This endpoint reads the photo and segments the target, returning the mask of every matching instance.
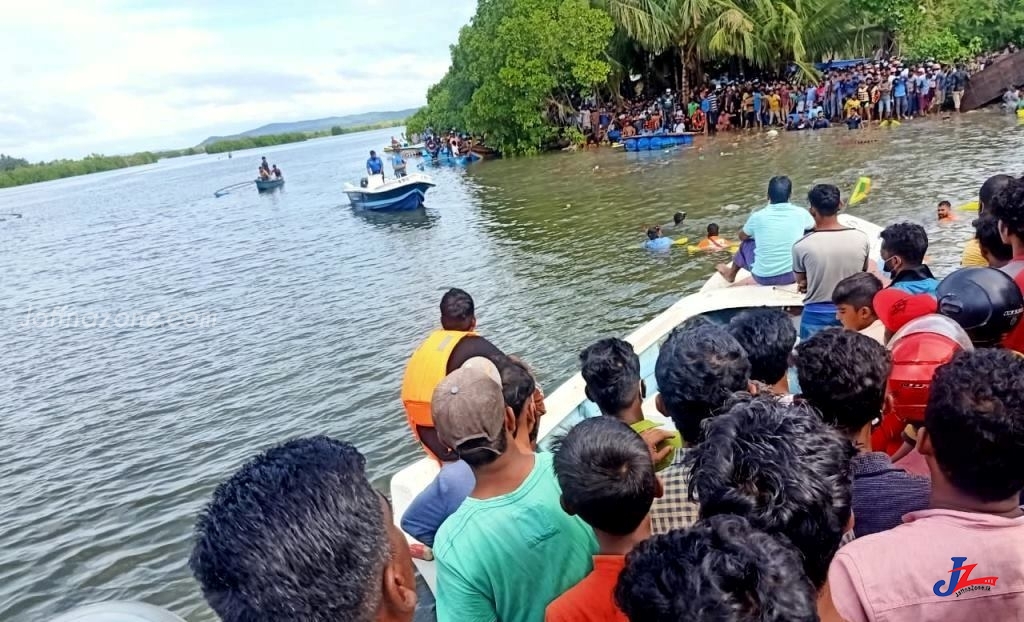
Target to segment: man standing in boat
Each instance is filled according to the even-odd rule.
[[[367,171],[368,175],[371,176],[379,175],[383,176],[383,161],[379,158],[374,150],[370,150],[370,156],[366,163]]]
[[[453,288],[443,295],[440,305],[441,328],[432,332],[413,354],[406,368],[402,386],[401,395],[411,429],[429,455],[442,462],[458,461],[458,456],[438,438],[431,411],[431,402],[434,390],[444,377],[473,357],[485,357],[501,368],[506,358],[504,353],[484,338],[475,333],[476,323],[474,300],[466,291]]]
[[[403,157],[400,149],[393,152],[392,158],[392,162],[395,178],[401,178],[407,176],[407,163]]]

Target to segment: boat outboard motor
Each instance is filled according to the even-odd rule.
[[[369,184],[368,183],[368,178],[364,177],[360,179],[360,187],[363,188],[367,188]]]

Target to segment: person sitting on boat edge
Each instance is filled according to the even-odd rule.
[[[401,178],[407,176],[407,165],[406,161],[402,155],[401,150],[397,150],[393,152],[392,159],[392,163],[394,174],[396,178]]]
[[[441,329],[435,330],[424,340],[410,358],[404,374],[401,392],[401,398],[413,433],[430,456],[441,462],[450,462],[458,459],[457,455],[438,438],[431,413],[431,402],[434,389],[443,378],[475,357],[485,357],[500,366],[505,358],[504,353],[487,340],[476,333],[476,321],[474,300],[468,293],[454,287],[444,294],[440,303]]]
[[[884,619],[894,622],[949,619],[952,605],[958,619],[989,620],[1012,620],[1024,607],[1024,515],[1020,503],[1024,479],[1024,387],[1024,360],[1004,350],[985,349],[960,353],[936,371],[917,442],[932,476],[931,509],[910,513],[896,529],[852,541],[841,549],[831,565],[829,580],[833,601],[842,619],[853,622]],[[988,585],[992,591],[976,589],[958,600],[949,598],[962,584]]]
[[[369,176],[379,175],[383,175],[383,161],[379,158],[374,150],[369,151],[370,156],[366,163],[367,172]]]
[[[853,525],[851,460],[856,451],[849,441],[823,423],[808,405],[800,404],[786,405],[770,397],[741,394],[736,396],[727,411],[706,421],[703,441],[689,452],[686,459],[692,473],[689,491],[699,503],[701,520],[720,515],[736,515],[747,519],[751,525],[772,535],[785,537],[801,554],[804,572],[818,593],[818,611],[822,620],[838,621],[831,599],[828,582],[829,565]]]
[[[593,557],[593,572],[547,606],[544,622],[625,622],[626,618],[614,602],[614,590],[628,553],[639,543],[651,536],[649,512],[654,499],[662,495],[661,485],[656,476],[647,446],[636,432],[619,420],[609,417],[597,417],[580,422],[562,439],[554,459],[554,468],[561,491],[561,505],[568,514],[578,516],[594,530],[599,549]]]
[[[815,223],[809,211],[790,203],[793,182],[786,176],[776,176],[771,179],[768,186],[769,205],[751,214],[739,234],[741,244],[734,256],[732,266],[720,263],[716,269],[728,283],[734,283],[740,269],[748,269],[757,284],[765,286],[790,285],[796,282],[793,270],[793,245],[804,236],[805,232],[813,228]]]
[[[260,181],[270,181],[270,174],[269,170],[262,167],[258,169],[258,177]]]
[[[475,488],[455,512],[439,527],[433,551],[437,562],[437,622],[500,620],[507,622],[537,622],[549,603],[585,577],[592,568],[592,555],[598,550],[594,533],[580,518],[567,515],[561,507],[561,493],[553,469],[553,455],[526,451],[514,440],[515,418],[505,405],[502,388],[484,373],[473,369],[460,369],[447,376],[434,390],[433,411],[439,437],[470,465],[475,478]]]
[[[873,303],[875,295],[884,288],[877,276],[868,272],[859,272],[839,281],[832,293],[832,301],[836,308],[836,317],[844,329],[864,334],[885,346],[885,327],[874,310]]]
[[[698,249],[702,251],[717,251],[726,250],[730,247],[731,243],[719,235],[720,233],[719,225],[716,223],[710,223],[707,227],[706,232],[707,236],[698,243]]]
[[[793,268],[799,291],[805,294],[800,327],[800,339],[804,341],[823,328],[840,325],[832,299],[834,289],[840,280],[868,269],[871,246],[866,234],[854,228],[846,227],[839,222],[838,216],[842,203],[839,189],[835,185],[821,184],[813,187],[808,195],[811,214],[815,224],[813,229],[792,246]]]
[[[857,538],[900,526],[903,514],[926,509],[929,503],[930,484],[927,478],[911,475],[894,466],[885,451],[875,451],[871,444],[874,424],[882,415],[887,383],[892,368],[891,359],[885,347],[869,337],[852,331],[827,328],[796,347],[796,366],[801,384],[807,386],[798,398],[811,405],[824,421],[849,439],[859,451],[852,459],[854,532]]]
[[[382,622],[412,622],[418,597],[413,567],[405,538],[394,524],[390,502],[369,483],[365,470],[365,459],[355,447],[327,436],[294,439],[260,453],[219,485],[195,524],[195,540],[188,564],[209,606],[223,622],[247,622],[255,620],[322,620],[355,619]]]
[[[726,328],[745,351],[751,366],[750,379],[753,383],[760,383],[758,393],[773,395],[785,400],[792,400],[789,373],[791,356],[797,341],[797,332],[789,315],[778,309],[766,308],[744,310],[732,318]]]
[[[911,294],[925,293],[934,295],[939,283],[927,265],[923,263],[929,245],[927,233],[922,226],[914,223],[904,222],[888,226],[880,233],[882,266],[883,273],[892,274],[890,287],[903,290]]]
[[[644,418],[643,401],[646,396],[646,387],[640,376],[640,359],[630,343],[616,338],[608,338],[599,341],[583,350],[580,355],[581,374],[586,384],[585,396],[598,406],[602,414],[622,421],[639,434],[661,425]],[[662,471],[673,463],[676,451],[683,446],[681,436],[676,432],[657,447],[671,449],[656,465],[656,470]]]
[[[275,179],[283,179],[283,173],[275,163],[272,167],[271,171]]]
[[[650,251],[662,251],[669,250],[673,244],[673,239],[663,236],[662,230],[661,226],[649,227],[647,233],[648,240],[644,243],[643,248]]]
[[[683,620],[714,620],[718,622],[819,622],[815,590],[803,571],[799,554],[788,541],[761,531],[740,516],[720,515],[699,522],[690,528],[655,536],[637,545],[629,554],[615,590],[615,600],[631,622],[677,622]]]

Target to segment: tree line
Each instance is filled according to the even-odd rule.
[[[707,74],[754,72],[781,74],[794,68],[804,78],[818,77],[814,64],[823,60],[870,56],[879,51],[912,59],[953,62],[1024,40],[1024,3],[1020,0],[733,0],[490,0],[479,3],[473,20],[462,28],[451,53],[451,65],[445,76],[427,91],[427,105],[408,120],[408,132],[457,128],[486,138],[488,144],[510,155],[535,153],[558,138],[575,115],[582,99],[595,93],[611,101],[631,95],[639,74],[648,91],[673,87],[684,94],[704,83]]]
[[[183,149],[151,152],[147,151],[121,156],[109,156],[94,154],[81,159],[63,159],[46,162],[31,163],[22,158],[0,154],[0,188],[10,187],[154,163],[162,159],[207,153],[213,154],[304,141],[311,138],[352,133],[403,125],[405,121],[399,120],[346,128],[336,126],[330,129],[317,132],[297,132],[255,137],[247,137],[218,141],[204,147],[200,146]]]

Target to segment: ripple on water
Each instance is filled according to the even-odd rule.
[[[438,297],[450,286],[464,287],[476,297],[481,330],[502,347],[525,356],[549,388],[575,371],[577,352],[598,337],[625,334],[698,287],[719,257],[686,254],[650,255],[639,249],[645,225],[668,222],[676,210],[688,211],[688,236],[695,240],[712,219],[730,236],[764,200],[766,180],[777,173],[792,176],[798,204],[814,182],[830,181],[848,192],[859,175],[873,177],[873,196],[852,211],[882,224],[904,218],[924,223],[933,242],[930,257],[940,274],[956,266],[959,245],[971,235],[969,214],[950,226],[934,223],[935,206],[941,198],[959,204],[973,199],[981,182],[993,173],[1024,171],[1016,125],[997,115],[975,114],[962,119],[907,123],[897,130],[738,137],[694,149],[642,154],[591,152],[483,163],[466,170],[437,170],[426,212],[402,215],[354,214],[339,189],[344,181],[360,177],[366,151],[386,141],[391,130],[274,148],[275,159],[290,175],[285,192],[261,196],[247,188],[215,200],[213,190],[248,178],[259,152],[239,153],[233,160],[199,157],[0,192],[0,211],[21,211],[23,219],[0,222],[6,251],[0,259],[5,298],[0,304],[5,366],[0,378],[0,470],[4,471],[5,497],[0,513],[0,620],[37,620],[85,601],[135,597],[169,607],[192,621],[213,620],[186,569],[193,519],[217,483],[259,449],[292,436],[324,433],[352,441],[367,455],[371,477],[382,486],[396,468],[419,456],[398,403],[400,375],[411,349],[436,322]],[[91,314],[196,314],[216,319],[201,326],[80,325]],[[63,308],[78,315],[79,327],[22,326],[29,310],[47,313]]]

